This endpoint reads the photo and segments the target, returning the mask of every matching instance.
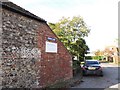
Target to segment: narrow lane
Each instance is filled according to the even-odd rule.
[[[118,75],[118,65],[113,64],[111,63],[112,64],[108,63],[101,63],[101,64],[103,68],[103,72],[104,76],[103,77],[92,75],[94,76],[84,76],[82,80],[84,81],[78,85],[72,88],[108,88],[114,86],[112,85],[116,86],[119,82],[120,83],[118,80],[119,80]],[[118,86],[117,87],[118,89]]]

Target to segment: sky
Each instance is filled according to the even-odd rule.
[[[88,36],[88,37],[85,38],[86,42],[89,47],[91,52],[94,51],[98,50],[98,49],[102,50],[107,46],[117,45],[116,39],[118,38],[118,4],[119,0],[9,0],[18,5],[29,11],[34,14],[44,19],[48,22],[55,23],[59,21],[63,16],[66,17],[81,16],[86,23],[87,25],[91,30]]]

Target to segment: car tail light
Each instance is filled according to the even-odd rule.
[[[82,67],[83,70],[86,70],[85,67]]]
[[[86,70],[88,68],[85,66],[81,68],[84,70]]]
[[[99,67],[99,70],[102,70],[102,67]]]

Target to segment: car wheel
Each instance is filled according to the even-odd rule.
[[[102,77],[103,77],[103,74],[98,75]]]
[[[81,75],[86,76],[86,72],[83,71],[83,74]]]
[[[83,76],[86,76],[86,74],[83,74]]]
[[[102,75],[99,76],[103,77],[103,73]]]

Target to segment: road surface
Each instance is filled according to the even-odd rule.
[[[120,82],[120,77],[118,73],[120,73],[120,71],[118,71],[119,69],[118,70],[118,65],[117,65],[110,63],[101,63],[101,64],[103,68],[103,77],[97,76],[91,75],[93,76],[84,76],[81,83],[78,85],[72,88],[106,88],[104,89],[111,88],[118,88],[119,87],[120,89],[120,85],[118,85]]]

